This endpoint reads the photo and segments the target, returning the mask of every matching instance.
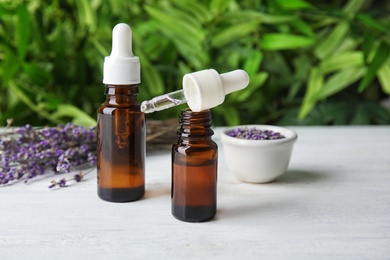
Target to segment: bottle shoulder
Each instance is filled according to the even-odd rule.
[[[112,114],[119,113],[125,111],[131,112],[134,113],[138,113],[143,114],[140,109],[140,108],[139,104],[125,105],[115,105],[103,103],[97,110],[98,114]]]
[[[213,145],[206,147],[198,147],[179,145],[174,145],[172,149],[172,162],[176,164],[187,165],[192,165],[196,166],[208,164],[215,164],[218,159],[218,149],[217,145]]]
[[[179,142],[174,145],[173,144],[172,151],[175,152],[183,154],[188,154],[186,155],[197,153],[207,153],[211,151],[215,151],[218,150],[218,145],[213,141],[198,143],[184,143],[179,140]]]

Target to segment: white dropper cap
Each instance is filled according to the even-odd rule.
[[[249,84],[249,75],[243,70],[236,70],[223,74],[219,74],[215,69],[208,69],[184,75],[183,80],[183,84],[184,94],[192,111],[197,112],[215,107],[223,103],[225,95],[244,88]]]
[[[133,55],[132,48],[132,30],[126,23],[121,23],[116,25],[113,29],[112,34],[112,51],[110,56],[106,56],[104,61],[103,82],[104,84],[123,85],[138,84],[141,82],[140,77],[140,65],[139,58]]]

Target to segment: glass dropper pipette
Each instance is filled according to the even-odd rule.
[[[226,73],[220,74],[213,69],[209,69],[183,75],[183,89],[155,97],[150,100],[142,101],[140,110],[145,113],[150,113],[167,109],[182,104],[188,103],[188,105],[192,111],[197,112],[215,107],[223,103],[225,95],[244,88],[249,84],[249,76],[244,70],[236,70]]]
[[[141,111],[145,113],[152,113],[152,112],[164,110],[178,105],[187,103],[188,100],[186,98],[184,93],[184,89],[183,89],[176,91],[158,96],[153,98],[154,99],[143,101],[141,104]]]

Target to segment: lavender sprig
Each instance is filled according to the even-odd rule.
[[[273,140],[282,139],[286,137],[284,136],[278,132],[275,132],[271,130],[262,130],[254,128],[250,129],[246,127],[244,128],[240,128],[232,129],[226,132],[226,134],[232,137],[239,138],[239,139],[258,140]]]
[[[51,169],[56,173],[70,172],[76,166],[84,164],[88,162],[92,166],[96,164],[96,127],[86,128],[69,123],[65,125],[61,124],[55,127],[34,128],[29,125],[13,128],[7,127],[5,131],[0,133],[0,185],[5,184],[23,179],[27,182],[37,176],[44,174],[47,169]]]
[[[74,175],[73,178],[69,179],[63,178],[57,181],[53,180],[51,181],[49,186],[47,187],[50,189],[52,189],[56,187],[63,188],[61,187],[66,187],[68,182],[73,180],[76,182],[81,182],[87,174],[91,172],[93,170],[91,169],[84,173],[81,171],[77,174]]]

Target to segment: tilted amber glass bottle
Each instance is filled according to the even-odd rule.
[[[218,151],[217,144],[212,139],[213,131],[211,128],[211,115],[210,110],[198,112],[193,112],[189,109],[184,109],[181,114],[180,121],[181,127],[178,132],[179,138],[178,142],[172,148],[172,188],[171,192],[172,204],[172,212],[173,216],[180,220],[191,222],[199,222],[208,220],[213,218],[216,214],[217,194],[217,165]]]
[[[137,100],[138,85],[106,85],[106,100],[98,110],[97,140],[98,144],[97,159],[98,187],[98,194],[101,199],[113,202],[120,202],[133,201],[142,197],[145,192],[145,179],[144,175],[145,155],[145,137],[146,133],[144,113],[140,112],[140,106]]]

